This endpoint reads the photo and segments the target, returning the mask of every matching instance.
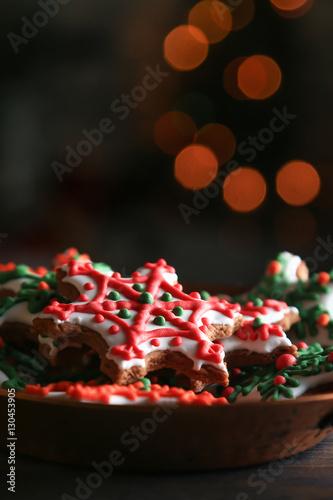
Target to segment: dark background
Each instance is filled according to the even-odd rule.
[[[163,42],[168,33],[180,24],[186,24],[189,11],[196,2],[181,0],[156,1],[72,0],[25,44],[21,44],[16,55],[7,37],[9,32],[21,34],[24,15],[30,20],[40,7],[36,1],[1,0],[1,31],[0,142],[1,146],[0,167],[1,261],[16,260],[33,265],[48,264],[54,254],[70,246],[91,254],[93,260],[107,262],[115,269],[128,274],[145,262],[163,257],[177,269],[181,281],[252,284],[277,251],[287,249],[307,257],[312,257],[320,236],[325,240],[331,234],[333,197],[332,153],[333,1],[327,0],[317,1],[306,15],[295,19],[286,19],[279,16],[267,2],[255,1],[256,13],[251,23],[242,30],[230,33],[223,41],[210,47],[209,56],[202,65],[193,71],[181,72],[172,69],[163,58]],[[268,188],[266,200],[255,212],[238,214],[230,209],[219,195],[186,225],[178,207],[179,203],[192,204],[193,192],[182,187],[174,178],[173,157],[162,152],[154,143],[154,123],[164,113],[176,108],[186,94],[195,92],[198,102],[192,109],[198,127],[213,121],[227,125],[235,134],[238,144],[268,125],[273,109],[287,107],[289,112],[297,115],[296,119],[261,152],[251,165],[264,175]],[[271,98],[261,101],[237,101],[227,94],[222,85],[223,69],[234,57],[267,54],[278,63],[282,72],[282,86]],[[275,191],[275,174],[282,164],[293,159],[301,159],[314,165],[321,177],[322,188],[318,197],[306,207],[291,207],[281,200]],[[67,144],[74,148],[83,137],[82,130],[95,128],[103,117],[111,117],[116,127],[71,173],[65,173],[60,183],[51,166],[53,161],[64,162]],[[170,74],[123,122],[110,111],[110,104],[123,93],[127,93],[142,81],[148,65],[154,68],[158,65]],[[330,269],[333,260],[329,255],[319,268]],[[245,165],[244,158],[236,155],[234,159]]]

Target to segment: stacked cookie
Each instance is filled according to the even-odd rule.
[[[295,377],[288,374],[274,376],[280,383],[261,394],[261,384],[269,380],[268,375],[279,369],[304,367],[305,342],[299,344],[300,354],[290,338],[290,331],[296,340],[300,328],[304,331],[309,316],[302,312],[314,308],[322,313],[315,319],[322,323],[326,321],[327,308],[321,297],[312,296],[313,304],[307,303],[308,295],[301,300],[305,292],[313,293],[313,276],[308,282],[306,266],[299,257],[283,252],[269,265],[260,284],[247,295],[228,300],[205,293],[185,293],[174,269],[161,259],[154,263],[148,263],[128,277],[124,277],[105,264],[91,262],[90,257],[70,248],[65,253],[56,255],[52,270],[41,268],[33,270],[25,266],[6,265],[0,271],[0,333],[6,344],[0,351],[0,366],[3,388],[13,384],[31,392],[35,390],[45,391],[45,387],[64,381],[69,383],[86,380],[90,391],[101,392],[101,386],[113,387],[126,386],[130,388],[141,380],[148,380],[145,389],[153,382],[155,394],[163,381],[171,385],[180,383],[198,393],[208,386],[215,397],[222,394],[230,402],[245,399],[245,394],[254,391],[263,397],[291,397],[287,385],[294,384]],[[21,369],[32,357],[34,351],[34,374],[27,377],[15,369],[16,362],[8,363],[8,354],[20,360]],[[312,351],[328,374],[330,352],[321,350]],[[320,290],[323,295],[330,287],[327,281]],[[72,396],[83,392],[66,388]],[[39,352],[31,348],[31,343],[38,345]],[[200,400],[211,401],[211,395]]]

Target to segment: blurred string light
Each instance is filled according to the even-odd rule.
[[[154,131],[154,139],[157,146],[163,151],[168,154],[176,155],[186,146],[192,143],[195,134],[197,130],[195,123],[191,117],[187,114],[179,111],[170,111],[160,117],[155,124]]]
[[[235,6],[230,8],[232,8],[232,30],[238,30],[242,29],[249,24],[252,20],[254,16],[255,10],[255,5],[253,0],[242,0],[241,2],[237,2],[237,6],[234,2]]]
[[[305,205],[309,203],[318,195],[320,188],[320,178],[314,167],[308,163],[296,160],[286,163],[278,172],[276,178],[276,189],[279,195],[284,201],[290,205],[299,206]]]
[[[207,95],[197,92],[189,92],[182,95],[176,102],[173,109],[186,113],[192,117],[196,124],[198,128],[208,123],[215,121],[216,117],[216,109],[215,105],[211,99]]]
[[[183,185],[185,188],[192,189],[202,189],[212,182],[216,175],[218,170],[218,160],[212,151],[207,147],[200,145],[190,145],[181,151],[177,156],[175,160],[175,176],[179,183]]]
[[[233,157],[236,150],[236,140],[234,135],[228,127],[224,125],[216,123],[210,123],[201,128],[195,135],[194,142],[207,146],[214,152],[217,158],[219,165],[223,165],[224,164]]]
[[[261,174],[256,169],[249,167],[239,167],[230,174],[226,179],[223,186],[223,196],[226,203],[234,210],[238,212],[249,212],[258,208],[265,199],[267,188],[265,180]]]
[[[191,10],[188,18],[189,24],[197,27],[206,35],[207,39],[210,44],[217,43],[227,36],[231,30],[233,22],[231,12],[225,4],[219,1],[211,0],[203,0],[195,5]]]
[[[256,55],[249,57],[239,57],[230,62],[225,68],[223,78],[224,89],[234,98],[240,100],[252,99],[259,100],[265,99],[273,95],[280,87],[282,76],[281,71],[277,63],[270,57],[263,55]]]
[[[167,62],[174,68],[181,71],[188,71],[197,67],[206,59],[208,52],[208,41],[206,35],[198,28],[194,26],[183,25],[177,27],[168,34],[164,42],[164,56]]]
[[[310,242],[316,236],[316,223],[315,219],[309,210],[303,207],[285,207],[276,214],[274,222],[274,234],[276,239],[283,248],[298,249]]]
[[[266,99],[275,93],[281,85],[281,72],[279,67],[275,61],[271,58],[263,55],[254,55],[256,56],[249,57],[241,64],[238,70],[238,84],[241,91],[248,97],[252,99]]]
[[[313,0],[270,0],[272,8],[281,16],[287,18],[296,18],[301,16],[305,14],[310,10],[313,5]]]

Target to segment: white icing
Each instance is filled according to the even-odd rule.
[[[0,369],[0,386],[1,388],[1,384],[6,381],[9,380],[8,376],[2,371]]]
[[[26,278],[21,278],[9,280],[6,282],[1,284],[0,286],[0,290],[3,289],[7,289],[12,291],[16,294],[21,288],[22,283],[27,281],[31,281],[31,278],[28,278],[24,277]]]
[[[202,317],[208,319],[210,324],[215,325],[227,325],[231,326],[234,324],[235,318],[241,316],[239,313],[235,313],[233,317],[231,318],[227,316],[226,316],[220,312],[213,309],[207,311],[203,313]],[[198,327],[202,325],[201,317],[198,323]]]
[[[279,347],[286,346],[291,346],[291,342],[283,332],[283,337],[281,337],[271,334],[267,340],[263,341],[259,338],[253,341],[248,339],[246,340],[242,340],[236,335],[223,339],[224,349],[226,353],[237,350],[242,349],[246,349],[252,352],[263,353],[270,353],[275,349]]]
[[[333,284],[331,281],[327,286],[329,287],[330,291],[327,293],[321,293],[320,296],[319,300],[315,301],[306,300],[302,302],[303,306],[304,309],[307,310],[313,307],[318,304],[321,304],[329,313],[332,318],[333,316]]]
[[[37,314],[33,314],[28,311],[28,301],[23,301],[25,302],[20,302],[9,308],[0,318],[0,326],[7,322],[17,322],[29,325],[32,325],[32,321],[39,315]]]
[[[284,308],[279,311],[276,311],[275,309],[267,307],[268,311],[269,311],[268,314],[263,315],[259,313],[259,316],[263,321],[266,324],[275,324],[282,320],[284,316],[292,312],[296,314],[300,311],[295,307],[290,307]],[[250,321],[252,322],[254,318],[252,317],[254,316],[248,316],[244,315],[244,322]]]
[[[296,283],[298,280],[297,274],[297,270],[302,261],[301,257],[297,256],[285,251],[280,254],[283,259],[286,259],[287,262],[284,264],[283,269],[283,273],[287,281],[291,283]]]

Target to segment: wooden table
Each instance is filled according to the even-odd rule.
[[[333,432],[322,442],[313,448],[289,459],[291,463],[282,467],[274,462],[257,466],[208,473],[166,474],[139,474],[115,472],[88,496],[80,496],[94,500],[114,499],[125,500],[170,500],[174,499],[241,500],[259,499],[266,500],[308,500],[333,499]],[[0,449],[0,476],[1,500],[12,498],[19,500],[61,500],[63,494],[68,493],[67,500],[77,498],[75,494],[76,478],[84,480],[91,471],[87,468],[54,464],[22,456],[17,456],[16,483],[16,491],[15,495],[3,489],[8,468],[6,451]]]

